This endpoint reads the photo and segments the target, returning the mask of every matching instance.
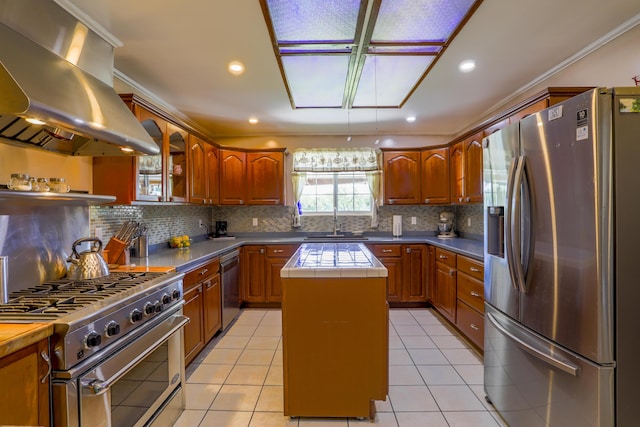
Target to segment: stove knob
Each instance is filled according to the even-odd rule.
[[[116,335],[120,333],[120,325],[114,321],[110,321],[106,326],[105,330],[105,334],[108,338],[109,337]]]
[[[131,313],[130,315],[130,319],[131,323],[135,323],[141,321],[143,317],[143,313],[139,310],[138,309],[134,309]]]
[[[158,300],[155,304],[155,312],[158,313],[162,312],[163,310],[163,304],[159,301]]]
[[[144,312],[146,315],[150,315],[154,313],[155,313],[155,306],[149,302],[144,305]]]
[[[172,297],[174,300],[178,300],[180,297],[180,291],[178,289],[174,289],[172,293]]]
[[[86,349],[87,349],[98,346],[101,344],[101,335],[94,331],[92,331],[85,337],[84,344]]]
[[[161,299],[162,303],[162,304],[166,305],[170,303],[171,302],[171,298],[168,294],[164,294]]]

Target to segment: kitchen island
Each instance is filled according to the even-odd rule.
[[[385,400],[388,393],[388,305],[386,299],[387,270],[362,243],[312,243],[302,245],[281,270],[282,288],[283,355],[284,383],[284,414],[293,417],[353,417],[374,419],[375,414],[374,400]]]

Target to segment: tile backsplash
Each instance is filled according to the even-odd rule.
[[[167,242],[171,236],[186,234],[193,237],[206,234],[209,230],[214,231],[212,225],[218,220],[228,221],[228,234],[241,233],[268,232],[320,232],[333,230],[332,215],[313,216],[304,214],[301,219],[301,228],[292,228],[294,207],[286,206],[223,206],[209,207],[185,205],[118,205],[114,206],[91,206],[90,211],[90,223],[92,236],[96,227],[102,228],[104,242],[115,235],[122,223],[130,219],[148,224],[149,244],[155,244]],[[436,232],[439,213],[446,210],[455,212],[454,229],[466,237],[481,239],[483,234],[483,205],[447,206],[397,205],[380,207],[378,212],[379,220],[379,228],[371,229],[371,218],[367,216],[338,215],[338,221],[343,231],[364,231],[391,232],[393,215],[403,215],[403,231],[419,231]],[[253,218],[258,218],[258,226],[253,226]],[[416,217],[416,225],[411,224],[411,217]],[[199,227],[199,221],[203,222],[203,228]]]

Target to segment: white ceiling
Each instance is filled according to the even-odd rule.
[[[189,0],[185,1],[129,0],[56,0],[76,6],[124,44],[115,50],[116,88],[130,86],[152,101],[162,102],[184,115],[194,125],[211,137],[387,134],[418,136],[456,135],[487,117],[489,113],[503,107],[562,65],[597,47],[601,42],[636,25],[640,20],[640,0],[485,0],[402,109],[333,110],[321,109],[292,110],[258,0]],[[227,72],[227,64],[234,59],[243,62],[248,70],[236,78]],[[456,67],[464,59],[475,59],[478,68],[470,74],[461,74]],[[247,121],[250,115],[259,118],[259,125],[250,125]],[[407,123],[404,118],[415,114],[417,122]]]

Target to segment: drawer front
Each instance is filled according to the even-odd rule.
[[[484,339],[484,318],[462,301],[458,300],[457,305],[457,315],[456,326],[474,343],[481,349],[483,349]]]
[[[456,268],[456,253],[454,252],[448,251],[441,248],[436,248],[436,261],[444,264],[452,268]]]
[[[268,257],[286,258],[290,258],[295,252],[298,248],[298,245],[268,245],[266,248]]]
[[[484,280],[484,266],[482,262],[469,258],[465,256],[458,255],[457,260],[457,269],[462,272],[482,281]]]
[[[402,252],[401,245],[397,244],[376,244],[369,247],[373,253],[377,257],[400,257]]]
[[[480,313],[484,313],[483,282],[468,276],[464,274],[458,274],[457,279],[457,298],[466,303]],[[460,270],[457,271],[460,273]]]
[[[206,279],[212,277],[219,272],[220,263],[218,257],[217,257],[185,273],[185,276],[183,280],[185,291],[189,289],[191,285],[192,286],[201,282]]]

